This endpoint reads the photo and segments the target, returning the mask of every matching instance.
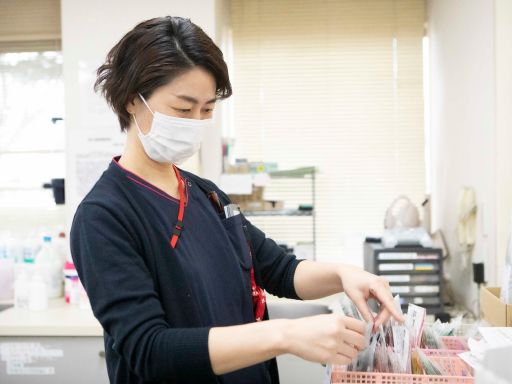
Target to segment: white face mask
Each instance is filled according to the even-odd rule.
[[[134,115],[133,115],[138,132],[138,136],[148,156],[155,161],[160,162],[180,164],[192,156],[199,150],[205,130],[211,127],[212,123],[212,119],[206,119],[202,120],[182,118],[167,115],[152,111],[143,96],[139,94],[140,97],[153,116],[151,128],[148,134],[143,134]]]

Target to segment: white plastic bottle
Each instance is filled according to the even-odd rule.
[[[29,303],[28,301],[29,310],[34,311],[39,311],[47,309],[48,305],[48,296],[47,285],[44,279],[43,275],[39,269],[36,269],[30,281],[29,288]]]
[[[35,261],[36,265],[42,274],[47,286],[48,298],[58,298],[62,296],[63,292],[63,281],[62,270],[63,264],[60,257],[54,249],[52,245],[50,236],[44,236],[43,241],[43,245],[41,249],[38,253]]]
[[[66,236],[65,232],[61,231],[60,231],[55,239],[54,244],[54,248],[57,253],[58,254],[63,265],[67,262],[65,261],[70,261],[71,259],[68,249],[69,249],[69,245]]]
[[[75,291],[78,291],[74,287],[77,283],[74,282],[74,280],[78,281],[78,275],[75,267],[72,262],[66,261],[64,268],[64,294],[66,303],[73,304],[78,304],[77,295]]]
[[[30,280],[27,272],[22,270],[16,279],[14,286],[14,293],[15,299],[14,303],[16,308],[27,309],[28,307],[30,292]]]

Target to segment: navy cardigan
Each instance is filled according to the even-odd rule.
[[[108,374],[111,382],[127,384],[136,383],[278,383],[277,365],[275,359],[218,377],[213,373],[208,353],[208,335],[211,327],[249,323],[254,321],[249,272],[253,263],[257,283],[270,293],[278,296],[298,299],[293,283],[295,270],[300,260],[287,254],[273,241],[241,215],[226,219],[221,219],[206,196],[205,189],[216,190],[224,204],[229,200],[213,183],[185,171],[181,171],[187,187],[184,227],[176,248],[172,250],[169,241],[177,217],[178,201],[136,175],[122,168],[115,158],[76,211],[71,231],[71,252],[80,278],[89,296],[94,314],[104,329],[105,349]],[[252,261],[241,225],[246,225],[255,255]]]

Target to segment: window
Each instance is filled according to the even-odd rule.
[[[64,90],[62,64],[61,41],[60,0],[3,0],[1,6],[2,21],[0,28],[0,208],[31,207],[45,208],[54,206],[51,190],[42,189],[43,184],[53,178],[63,178],[65,173],[65,136],[63,120],[64,112]],[[22,215],[15,209],[10,217],[27,215],[25,210]]]
[[[425,5],[423,0],[326,0],[322,1],[290,0],[232,0],[233,63],[231,71],[234,85],[232,129],[235,139],[235,156],[253,161],[276,161],[281,169],[309,166],[318,166],[316,202],[317,238],[316,252],[318,260],[342,261],[362,264],[362,242],[366,235],[381,235],[385,210],[395,197],[404,193],[419,205],[425,194],[422,64],[422,39],[424,35]],[[253,220],[256,225],[261,224],[269,235],[275,238],[287,237],[288,222],[273,219]]]
[[[65,174],[65,133],[62,119],[64,115],[64,88],[62,70],[62,54],[58,51],[48,51],[44,52],[21,52],[0,54],[0,176],[0,207],[30,206],[41,207],[54,205],[51,190],[42,189],[43,183],[48,182],[53,178],[63,178]]]

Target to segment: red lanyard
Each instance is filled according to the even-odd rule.
[[[254,261],[252,267],[251,265],[250,275],[252,296],[253,308],[255,319],[257,321],[262,321],[265,313],[266,305],[266,295],[264,289],[257,285],[255,277]],[[253,249],[247,229],[244,225],[243,227],[245,236],[252,261],[254,257]]]
[[[266,298],[265,291],[256,284],[254,270],[254,266],[251,266],[250,275],[252,296],[253,308],[256,321],[262,321],[264,316],[266,305]],[[177,220],[170,242],[172,248],[175,248],[179,237],[183,228],[184,207],[185,201],[183,181],[177,168],[173,164],[173,168],[177,177],[179,185],[178,187],[179,191],[179,208]],[[214,204],[214,206],[218,208],[219,212],[223,212],[223,210],[217,195],[215,192],[208,193],[208,197]],[[248,242],[249,251],[252,259],[254,256],[249,241]]]
[[[179,208],[177,220],[171,237],[170,244],[173,249],[175,248],[179,237],[184,227],[183,223],[184,213],[185,198],[183,181],[181,178],[180,173],[177,167],[173,163],[173,168],[175,173],[178,180],[179,200]]]
[[[262,321],[265,312],[266,302],[266,298],[265,291],[260,287],[256,283],[254,273],[254,267],[251,267],[250,275],[251,279],[251,283],[252,297],[254,316],[256,321]]]

